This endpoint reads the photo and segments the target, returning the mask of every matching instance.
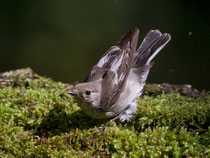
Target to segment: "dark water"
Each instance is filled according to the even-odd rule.
[[[120,38],[125,33],[134,26],[140,27],[140,40],[142,40],[146,33],[151,29],[158,29],[164,32],[169,32],[172,37],[171,41],[161,52],[155,59],[155,63],[148,78],[148,82],[157,83],[167,82],[170,83],[183,84],[188,83],[199,89],[203,89],[210,90],[210,18],[209,6],[206,1],[190,0],[101,0],[91,0],[87,1],[81,0],[50,0],[38,0],[34,1],[2,1],[0,7],[1,11],[0,18],[0,72],[16,68],[30,67],[36,72],[42,75],[50,77],[58,81],[70,82],[81,81],[85,78],[92,66],[97,62],[104,52]]]

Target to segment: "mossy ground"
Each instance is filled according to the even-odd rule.
[[[139,98],[137,115],[132,122],[112,122],[106,130],[104,134],[100,133],[94,136],[95,132],[100,129],[107,120],[97,120],[89,118],[84,114],[73,100],[71,96],[66,93],[72,88],[60,82],[55,82],[51,79],[42,77],[38,77],[34,79],[27,78],[22,75],[19,75],[14,78],[10,78],[10,83],[0,88],[0,157],[93,157],[97,156],[106,157],[210,157],[210,95],[204,92],[198,97],[185,97],[175,92],[167,94],[161,94],[149,96],[145,95]],[[153,87],[152,92],[156,89]]]

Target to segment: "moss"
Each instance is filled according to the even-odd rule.
[[[51,79],[39,76],[31,72],[26,74],[22,73],[14,75],[3,76],[1,81],[2,85],[0,91],[0,157],[93,157],[97,156],[112,157],[210,157],[210,95],[204,92],[195,97],[184,96],[176,90],[166,94],[165,91],[159,90],[159,85],[152,85],[152,90],[147,89],[147,93],[152,91],[153,95],[145,94],[139,98],[137,115],[135,119],[131,122],[119,123],[121,122],[112,122],[104,134],[92,135],[108,120],[97,120],[89,118],[84,114],[70,96],[66,92],[70,90],[71,86],[60,82],[56,82]]]

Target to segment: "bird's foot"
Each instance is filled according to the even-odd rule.
[[[96,131],[94,135],[95,135],[103,131],[103,135],[107,127],[110,123],[111,121],[115,121],[115,120],[120,118],[121,116],[121,114],[118,115],[112,119],[107,122],[100,130]]]

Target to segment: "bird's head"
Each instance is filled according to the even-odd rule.
[[[100,100],[101,92],[101,88],[100,84],[93,82],[95,83],[91,82],[87,82],[85,83],[80,83],[75,85],[72,91],[68,92],[68,94],[75,96],[76,101],[80,104],[88,103],[92,105],[93,106],[95,106],[99,104]]]

